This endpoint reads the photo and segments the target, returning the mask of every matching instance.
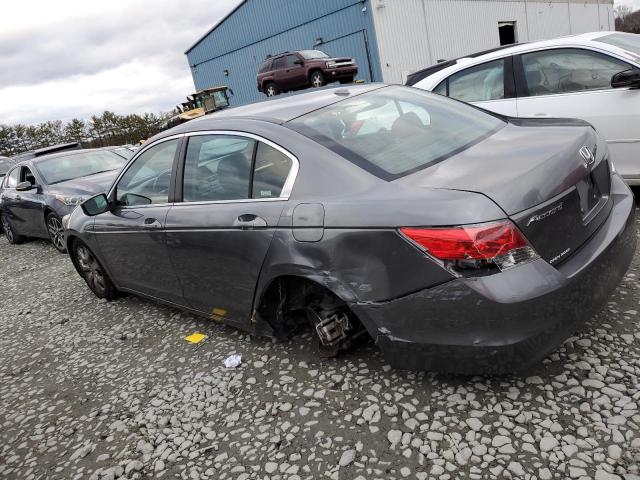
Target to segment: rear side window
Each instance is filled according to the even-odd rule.
[[[475,102],[505,99],[504,70],[504,59],[500,59],[472,67],[452,75],[445,81],[448,82],[447,96],[466,102]],[[441,94],[441,90],[437,92]]]
[[[269,71],[271,66],[272,62],[271,60],[266,60],[268,61],[263,62],[260,67],[258,73],[263,73]]]
[[[226,135],[202,135],[189,138],[185,161],[183,183],[183,202],[228,201],[252,198],[257,199],[280,197],[292,168],[292,159],[279,150],[263,142],[242,136]]]
[[[589,50],[573,49],[553,49],[534,52],[522,55],[524,70],[529,96],[535,96],[570,93],[611,88],[611,76],[632,67],[624,62],[615,58]]]
[[[353,163],[385,180],[392,180],[437,163],[465,149],[487,137],[506,124],[503,120],[473,107],[428,92],[393,85],[353,97],[307,114],[288,123],[290,127],[311,138],[334,151]]]
[[[292,166],[292,162],[291,158],[275,148],[259,141],[256,153],[255,166],[252,193],[252,198],[256,199],[263,198],[276,198],[281,196],[283,188],[291,170]]]

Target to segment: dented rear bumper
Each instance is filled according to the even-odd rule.
[[[525,370],[542,359],[576,331],[604,305],[630,265],[636,247],[635,208],[632,193],[619,176],[613,176],[611,194],[614,204],[608,218],[593,236],[577,252],[556,268],[541,259],[501,273],[481,278],[459,278],[435,287],[417,292],[386,302],[361,302],[352,304],[351,308],[366,327],[392,366],[398,368],[459,373],[501,373]]]

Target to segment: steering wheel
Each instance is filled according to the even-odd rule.
[[[171,175],[171,171],[165,171],[156,177],[153,182],[151,187],[153,194],[163,194],[168,192]],[[169,177],[166,182],[166,185],[160,183],[160,180],[167,176]]]

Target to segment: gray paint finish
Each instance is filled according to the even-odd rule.
[[[299,172],[288,199],[192,204],[176,201],[160,207],[162,228],[149,234],[140,227],[151,212],[134,208],[128,227],[138,232],[121,235],[128,243],[104,248],[103,234],[90,232],[94,220],[77,208],[69,220],[68,242],[79,239],[87,243],[111,275],[117,287],[164,301],[255,333],[273,333],[273,328],[255,313],[269,285],[284,276],[310,280],[327,288],[351,308],[391,361],[398,367],[439,369],[451,371],[510,370],[536,362],[602,305],[625,271],[635,248],[632,194],[617,175],[607,172],[606,210],[593,226],[582,218],[569,219],[579,228],[596,228],[589,238],[576,236],[581,244],[571,255],[552,266],[547,256],[503,272],[468,278],[452,272],[399,234],[397,228],[405,226],[450,226],[492,222],[529,208],[534,213],[555,195],[571,189],[585,175],[571,151],[581,142],[597,142],[595,132],[583,123],[543,126],[510,123],[486,140],[435,165],[394,181],[384,181],[281,123],[319,107],[318,99],[307,93],[307,101],[298,104],[296,96],[271,102],[279,113],[279,123],[251,118],[251,109],[242,109],[240,118],[229,113],[182,125],[149,141],[189,132],[216,130],[247,132],[279,145],[299,160]],[[118,209],[95,218],[96,230],[114,227]],[[245,229],[234,222],[242,215],[258,216],[265,221]],[[333,95],[330,90],[315,93],[325,103]],[[598,165],[606,165],[606,149],[599,149]],[[268,116],[269,108],[261,104],[259,114]],[[121,274],[123,267],[137,273]]]

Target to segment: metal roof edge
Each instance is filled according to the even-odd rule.
[[[203,35],[183,53],[186,55],[192,50],[208,36],[214,31],[249,0],[242,0],[237,6],[220,20],[209,30]]]

